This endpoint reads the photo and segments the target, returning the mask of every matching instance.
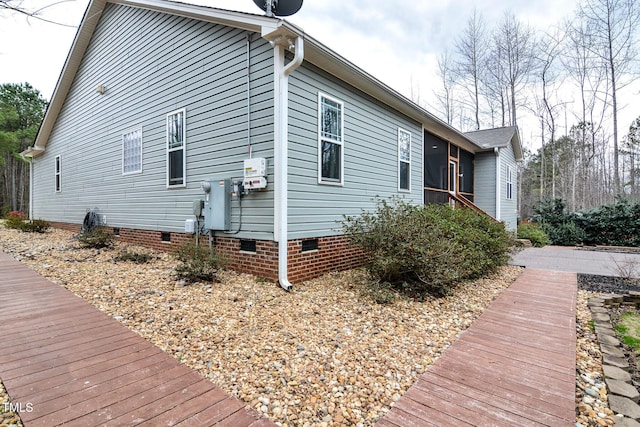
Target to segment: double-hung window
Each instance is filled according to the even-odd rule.
[[[321,183],[343,185],[344,147],[343,131],[344,127],[344,107],[342,102],[322,94],[319,95],[319,161],[318,181]]]
[[[513,169],[510,165],[506,165],[506,199],[510,200],[513,199]]]
[[[181,109],[166,115],[166,135],[167,145],[166,149],[167,165],[167,187],[184,187],[186,184],[186,109]]]
[[[398,187],[399,191],[410,191],[411,156],[411,133],[399,127],[398,132]]]
[[[61,157],[62,156],[58,155],[55,158],[55,174],[54,172],[55,180],[55,192],[61,192]]]
[[[140,173],[142,172],[142,129],[138,129],[122,134],[122,171],[123,175],[129,174]]]

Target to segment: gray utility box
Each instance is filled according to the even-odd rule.
[[[205,230],[218,230],[222,231],[230,229],[231,221],[231,198],[232,184],[230,178],[217,181],[210,181],[210,191],[208,199],[205,203],[203,211]]]

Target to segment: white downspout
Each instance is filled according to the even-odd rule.
[[[275,109],[274,143],[275,177],[274,212],[274,237],[278,244],[278,276],[280,286],[288,292],[293,288],[288,279],[288,76],[300,66],[304,58],[303,38],[299,35],[295,40],[295,58],[285,66],[284,61],[284,49],[283,42],[291,43],[288,39],[279,39],[274,42],[274,70],[275,78],[274,87]],[[293,46],[288,46],[290,50]]]
[[[33,212],[33,162],[34,160],[32,156],[29,160],[29,217],[30,219],[34,219]]]
[[[501,222],[501,210],[500,212],[501,207],[500,198],[501,194],[501,170],[500,153],[498,147],[494,147],[494,151],[496,158],[496,214],[495,219]]]

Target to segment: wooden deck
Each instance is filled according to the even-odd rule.
[[[2,332],[0,336],[0,376],[14,404],[22,408],[20,415],[26,427],[65,425],[70,426],[118,426],[139,425],[158,426],[169,425],[192,426],[224,425],[233,426],[264,426],[275,425],[254,411],[246,409],[243,402],[225,393],[207,380],[108,316],[65,289],[50,282],[4,253],[0,252],[0,305],[2,309]]]
[[[575,424],[575,388],[576,334],[575,316],[577,288],[577,274],[527,269],[427,371],[376,425],[383,426],[567,426]]]
[[[241,426],[265,426],[273,424],[193,371],[73,294],[43,278],[8,255],[0,252],[0,300],[3,312],[0,345],[0,376],[13,402],[22,406],[21,416],[26,427],[60,425],[79,426],[172,425],[195,426],[218,425]],[[527,269],[407,392],[379,422],[380,426],[560,426],[575,424],[575,311],[577,286],[575,274]]]

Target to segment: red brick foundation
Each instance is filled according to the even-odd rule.
[[[305,239],[289,240],[288,245],[288,277],[293,284],[314,278],[331,271],[340,271],[358,267],[364,265],[365,256],[360,250],[349,246],[347,240],[344,236],[331,236],[314,239]],[[256,240],[256,252],[246,252],[240,250],[240,238],[225,237],[215,237],[215,246],[225,257],[227,261],[227,267],[239,272],[247,273],[270,280],[276,281],[278,277],[278,243],[274,241]],[[118,240],[148,247],[163,251],[172,251],[184,242],[195,238],[192,234],[121,228],[117,229],[110,228],[116,235]],[[82,227],[78,224],[52,222],[51,226],[77,233]],[[306,240],[317,240],[317,249],[306,251],[302,251],[302,242]],[[201,236],[201,244],[208,244],[208,236]],[[170,242],[162,240],[168,237]]]

